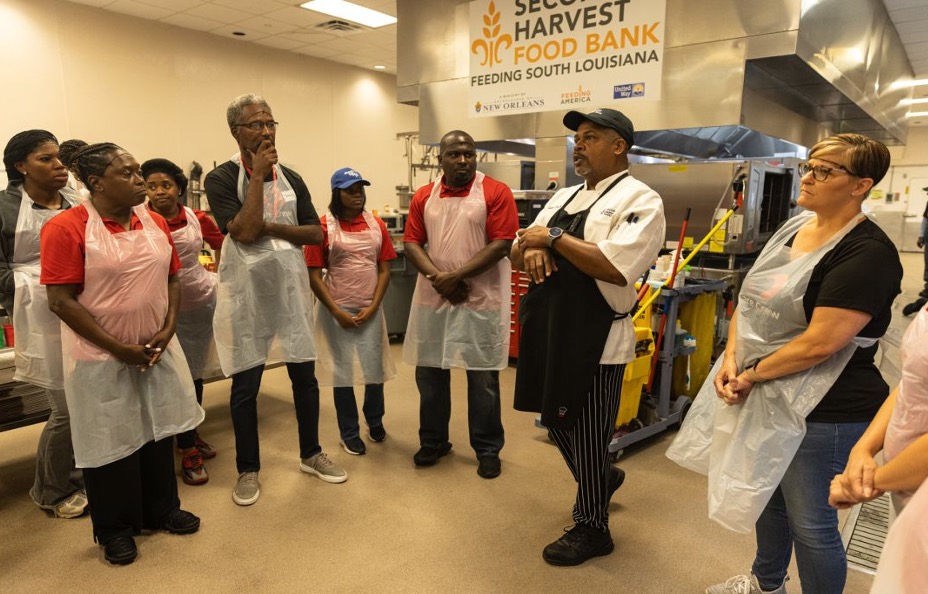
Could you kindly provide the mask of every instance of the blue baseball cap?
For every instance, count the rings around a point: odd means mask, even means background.
[[[371,186],[370,182],[364,179],[358,171],[348,167],[337,170],[331,177],[331,185],[332,189],[345,189],[359,182],[366,186]]]

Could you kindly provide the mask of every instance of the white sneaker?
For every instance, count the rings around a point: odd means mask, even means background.
[[[49,511],[57,518],[71,519],[80,517],[85,513],[88,503],[86,492],[82,489],[75,492],[54,504],[48,505],[40,504],[36,501],[37,506],[44,510]]]
[[[244,472],[239,475],[236,485],[233,490],[233,499],[235,503],[241,506],[251,505],[257,501],[260,495],[260,491],[258,479],[258,472]]]
[[[346,481],[348,477],[347,472],[326,456],[325,452],[321,452],[307,459],[302,459],[300,467],[301,471],[318,476],[321,480],[331,483],[342,483]]]
[[[751,574],[749,575],[740,575],[732,577],[725,582],[711,586],[705,590],[705,594],[786,594],[786,588],[785,584],[789,579],[788,575],[781,586],[774,590],[770,591],[766,591],[761,589],[755,576]]]

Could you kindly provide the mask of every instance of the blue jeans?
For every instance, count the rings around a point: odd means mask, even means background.
[[[334,402],[337,414],[338,425],[342,441],[346,442],[350,439],[358,438],[360,433],[358,411],[353,387],[334,387]],[[363,413],[369,427],[380,426],[385,412],[384,401],[384,384],[366,384],[364,391]]]
[[[802,591],[817,594],[841,594],[844,589],[847,570],[846,555],[839,531],[837,513],[827,502],[831,480],[845,469],[850,450],[867,428],[868,423],[808,423],[806,435],[779,486],[756,523],[757,552],[752,570],[763,590],[775,590],[784,582],[794,546]]]
[[[236,445],[236,462],[238,473],[260,471],[260,459],[258,431],[257,399],[264,368],[264,364],[232,375],[230,406]],[[321,451],[318,440],[319,398],[319,387],[315,375],[315,361],[298,363],[287,363],[286,366],[291,382],[298,428],[300,455],[301,459],[310,458]]]
[[[498,455],[504,444],[504,432],[501,419],[499,380],[499,372],[495,370],[483,371],[467,370],[468,420],[471,446],[478,456],[489,455]],[[450,369],[416,366],[416,381],[420,394],[420,424],[419,436],[421,446],[435,447],[448,441],[448,429],[451,413]]]

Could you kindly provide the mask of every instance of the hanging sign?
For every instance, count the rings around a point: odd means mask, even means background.
[[[481,117],[570,109],[591,109],[608,105],[624,109],[624,103],[660,99],[664,42],[666,0],[474,0],[469,6],[470,54],[469,96],[472,116]]]

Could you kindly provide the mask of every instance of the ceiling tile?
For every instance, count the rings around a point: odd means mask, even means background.
[[[294,52],[311,56],[328,59],[332,57],[341,54],[342,52],[328,48],[322,45],[309,45],[293,50]]]
[[[203,4],[202,0],[137,0],[142,3],[177,12],[187,10]]]
[[[278,49],[287,50],[291,51],[306,45],[304,43],[276,36],[272,36],[253,41],[254,43]]]
[[[247,19],[237,23],[253,29],[264,31],[265,33],[277,35],[285,33],[290,33],[299,31],[298,27],[281,21],[268,18],[261,16],[252,16]]]
[[[160,19],[175,13],[175,11],[165,9],[131,0],[118,0],[118,1],[106,6],[106,10],[109,10],[141,18],[155,20]]]
[[[292,3],[279,0],[212,0],[212,3],[218,5],[225,7],[243,11],[251,14],[262,15],[285,7]]]
[[[211,33],[243,41],[253,41],[267,37],[268,37],[268,34],[256,29],[247,28],[237,24],[225,25],[209,31]],[[234,32],[242,32],[246,34],[245,36],[234,35]]]
[[[204,18],[186,13],[177,13],[159,20],[162,22],[181,27],[202,31],[210,31],[225,25],[221,22]]]
[[[919,6],[914,8],[908,8],[891,12],[890,15],[892,21],[896,23],[926,19],[928,19],[928,4],[923,3]]]
[[[293,24],[302,27],[310,27],[332,20],[333,17],[297,7],[287,7],[282,9],[265,14],[266,17]]]
[[[235,23],[249,19],[252,15],[248,13],[214,4],[203,4],[188,10],[186,12],[200,17],[218,21],[229,24]]]
[[[295,41],[299,41],[305,44],[318,44],[328,42],[337,38],[334,36],[320,31],[308,30],[280,35],[284,38]]]

